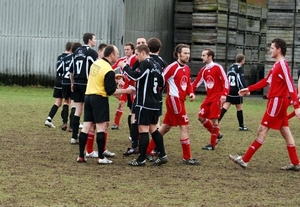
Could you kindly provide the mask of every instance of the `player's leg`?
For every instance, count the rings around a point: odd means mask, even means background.
[[[50,128],[55,128],[54,123],[53,125],[52,120],[57,112],[58,108],[61,106],[62,102],[62,89],[60,89],[54,88],[53,97],[55,98],[55,102],[51,108],[48,114],[48,116],[45,122],[45,126],[49,127]]]
[[[281,134],[285,140],[286,142],[286,146],[290,160],[290,163],[292,164],[288,164],[288,165],[281,168],[283,170],[294,170],[298,171],[300,170],[300,166],[299,159],[298,157],[296,148],[294,139],[289,127],[287,126],[282,126],[280,130]]]
[[[106,157],[114,157],[115,155],[115,153],[110,151],[107,149],[108,137],[108,132],[107,130],[109,126],[109,122],[105,123],[107,124],[105,134],[105,145],[103,155]]]
[[[74,85],[74,91],[73,96],[74,94],[74,99],[75,113],[73,119],[72,133],[71,144],[75,144],[77,143],[78,135],[80,120],[80,116],[82,115],[83,107],[85,96],[86,86],[84,85]]]
[[[220,117],[218,120],[220,122],[225,114],[228,110],[230,108],[231,104],[230,102],[225,102],[222,107]]]
[[[239,124],[239,130],[242,131],[248,131],[248,129],[244,124],[243,109],[243,97],[236,97],[235,100],[236,110],[237,110],[236,114]]]
[[[69,108],[70,100],[71,99],[67,98],[68,99],[64,98],[63,108],[61,112],[62,124],[61,129],[65,131],[67,128],[68,124]]]
[[[124,107],[127,99],[127,94],[122,94],[119,100],[117,109],[115,115],[114,119],[114,123],[111,128],[111,129],[116,130],[114,129],[119,129],[120,122],[121,116],[122,116]]]

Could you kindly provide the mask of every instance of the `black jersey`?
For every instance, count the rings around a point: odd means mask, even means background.
[[[243,67],[238,64],[235,63],[231,65],[227,73],[228,79],[230,86],[230,91],[228,96],[239,96],[238,93],[238,91],[244,88],[246,88],[246,84],[244,76],[244,71]]]
[[[73,54],[73,63],[71,67],[70,68],[70,73],[73,73],[74,80],[74,84],[82,85],[86,85],[87,83],[90,67],[93,63],[98,57],[98,55],[96,51],[92,49],[88,46],[86,45],[80,46],[82,47],[77,48]]]
[[[152,58],[150,57],[141,62],[138,67],[133,71],[127,64],[124,68],[124,72],[128,75],[128,77],[136,82],[136,107],[141,107],[145,109],[152,110],[160,110],[161,106],[160,99],[160,91],[164,83],[161,66]]]
[[[67,54],[70,54],[65,52],[61,54],[57,57],[56,70],[55,86],[54,87],[58,89],[62,89],[62,74],[59,70],[59,66],[60,66],[65,56],[69,55]]]
[[[167,67],[168,64],[167,63],[161,56],[154,54],[150,54],[150,58],[151,57],[160,65],[162,70],[161,71],[163,74],[163,69]],[[163,92],[163,88],[161,88],[160,91],[160,100],[161,104],[163,100],[162,96]]]
[[[73,56],[71,53],[67,55],[63,58],[63,60],[58,68],[58,70],[62,75],[62,84],[65,85],[70,85],[71,83],[70,78],[70,74],[69,70],[71,65],[72,65],[73,61]]]
[[[159,63],[162,68],[162,70],[166,67],[167,67],[168,64],[167,63],[161,56],[154,54],[150,54],[150,58],[151,56],[155,61]]]

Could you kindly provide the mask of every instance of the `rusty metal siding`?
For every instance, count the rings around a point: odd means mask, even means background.
[[[64,51],[66,42],[71,41],[77,41],[82,43],[82,37],[85,32],[90,32],[95,33],[97,40],[95,51],[100,43],[115,44],[120,50],[120,55],[123,55],[123,47],[121,43],[122,36],[124,35],[124,11],[125,5],[123,0],[25,0],[0,0],[0,44],[2,48],[0,51],[0,82],[2,82],[10,76],[16,76],[15,80],[17,84],[23,83],[27,85],[23,78],[35,76],[38,80],[38,77],[49,77],[51,84],[55,75],[55,68],[57,56]],[[30,83],[35,81],[29,80]]]

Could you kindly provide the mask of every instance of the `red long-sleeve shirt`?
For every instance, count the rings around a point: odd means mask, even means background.
[[[286,61],[286,60],[283,59],[275,63],[270,71],[266,77],[260,81],[248,87],[249,91],[255,91],[263,88],[270,84],[270,87],[267,96],[268,99],[277,97],[282,98],[288,98],[289,95],[290,97],[293,105],[295,109],[299,108],[299,104],[296,91],[294,85],[291,75],[290,69]]]
[[[206,99],[206,101],[211,102],[219,100],[222,95],[227,96],[229,92],[229,88],[228,79],[226,74],[222,66],[216,63],[212,62],[208,64],[201,68],[196,78],[193,82],[192,84],[194,91],[197,88],[204,82],[207,94]]]

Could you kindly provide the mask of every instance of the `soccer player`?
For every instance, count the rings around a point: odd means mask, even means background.
[[[139,137],[138,126],[136,122],[135,115],[135,111],[133,110],[135,107],[135,97],[133,96],[127,98],[127,106],[131,109],[131,113],[129,118],[128,116],[128,120],[130,117],[130,135],[129,139],[131,140],[131,147],[127,148],[128,149],[124,152],[123,153],[124,156],[128,156],[132,154],[137,154],[138,152],[138,143]],[[139,66],[139,62],[136,55],[132,55],[128,60],[127,63],[132,70],[134,71]],[[139,37],[136,41],[136,47],[140,45],[146,45],[146,39],[143,37]],[[135,87],[135,81],[129,79],[128,82],[129,87]],[[121,61],[121,65],[118,65],[122,68],[123,64],[124,65]]]
[[[119,99],[118,106],[115,115],[114,119],[114,123],[111,128],[113,130],[119,130],[120,120],[123,113],[124,106],[127,100],[127,94],[122,94]],[[127,62],[127,61],[134,53],[134,47],[133,43],[129,42],[126,42],[124,46],[124,50],[125,56],[120,58],[116,61],[112,67],[113,69],[117,69],[119,68],[118,66],[119,62],[124,61],[122,62]],[[128,86],[128,82],[126,77],[124,80],[126,81],[124,87],[125,88],[129,87]],[[130,129],[130,125],[129,123],[129,127]]]
[[[290,103],[289,96],[291,99],[297,119],[300,119],[300,109],[296,91],[295,91],[290,69],[285,59],[286,51],[287,47],[286,42],[282,39],[276,38],[271,42],[270,54],[276,61],[266,77],[255,84],[249,86],[239,91],[240,97],[251,93],[250,92],[258,90],[270,85],[270,87],[267,96],[268,100],[267,107],[257,132],[257,136],[243,156],[237,155],[229,155],[229,158],[234,162],[243,168],[247,167],[249,162],[256,151],[261,147],[265,140],[269,129],[279,130],[286,142],[286,146],[290,160],[290,164],[281,167],[281,170],[289,170],[300,171],[300,165],[296,149],[294,138],[290,130],[287,115],[287,109]]]
[[[206,65],[201,68],[196,78],[192,84],[194,90],[198,87],[203,83],[205,84],[206,96],[203,102],[200,107],[198,115],[198,119],[201,123],[210,133],[210,143],[202,148],[204,150],[214,150],[217,143],[217,139],[219,134],[219,125],[218,120],[220,117],[220,110],[229,92],[229,88],[228,81],[226,74],[222,66],[218,64],[213,61],[215,53],[212,49],[208,48],[203,50],[201,58]]]
[[[75,112],[75,108],[72,95],[71,88],[70,74],[69,69],[70,67],[73,63],[73,57],[72,53],[79,47],[80,47],[82,43],[76,42],[72,44],[71,51],[68,55],[64,57],[59,67],[58,66],[58,70],[62,75],[62,95],[65,101],[61,115],[62,116],[63,124],[60,128],[65,131],[67,128],[68,117],[69,111],[69,104],[71,103],[70,123],[69,130],[70,131],[72,131],[72,120]]]
[[[159,165],[164,164],[168,162],[168,158],[165,152],[164,148],[163,139],[161,135],[158,131],[156,126],[158,119],[160,115],[161,101],[161,95],[160,97],[161,90],[164,84],[164,79],[163,79],[161,66],[149,56],[149,49],[147,45],[140,45],[136,47],[135,53],[140,64],[137,69],[133,71],[129,66],[124,63],[120,63],[120,65],[129,78],[136,81],[136,97],[135,108],[133,108],[134,113],[135,111],[136,123],[138,124],[139,138],[139,154],[138,158],[128,162],[129,165],[134,166],[146,166],[146,152],[149,142],[149,133],[151,134],[155,143],[160,152],[159,157],[151,164],[155,165]]]
[[[232,64],[229,68],[227,75],[230,87],[230,90],[225,102],[222,108],[220,117],[218,121],[220,124],[220,122],[224,115],[227,111],[230,108],[231,104],[236,105],[236,111],[237,109],[236,115],[238,120],[239,126],[239,130],[242,131],[246,131],[249,129],[244,125],[243,110],[243,97],[239,97],[238,91],[244,88],[246,88],[246,84],[244,76],[244,71],[243,67],[242,67],[245,62],[245,56],[242,54],[238,54],[236,57],[236,63]]]
[[[100,43],[102,44],[99,44],[97,52],[98,54],[98,59],[99,59],[103,58],[103,54],[104,48],[108,45],[104,43]]]
[[[54,88],[53,97],[55,98],[55,102],[53,106],[52,106],[50,110],[47,118],[44,125],[50,128],[55,128],[54,124],[52,122],[53,117],[54,117],[57,112],[58,108],[61,106],[63,98],[62,91],[62,73],[59,69],[59,67],[61,64],[64,58],[65,57],[71,53],[72,42],[67,42],[65,46],[65,52],[64,52],[57,57],[56,70],[56,76]],[[66,107],[63,107],[63,109],[61,115],[64,114],[65,114]],[[68,105],[69,104],[66,100],[66,102],[64,102],[64,105]]]
[[[182,147],[182,151],[183,163],[187,165],[196,165],[200,164],[200,162],[192,158],[190,145],[189,130],[189,122],[184,103],[187,95],[188,97],[189,95],[190,101],[194,101],[195,97],[192,86],[190,80],[190,68],[186,64],[188,63],[190,56],[190,47],[185,44],[178,44],[174,50],[174,57],[178,59],[169,65],[165,68],[163,73],[166,85],[167,92],[166,103],[166,113],[162,124],[159,129],[162,136],[168,132],[171,128],[171,127],[178,126],[180,127],[180,142]]]
[[[83,127],[80,133],[79,138],[79,157],[77,158],[77,162],[85,162],[87,161],[84,155],[84,152],[87,140],[89,130],[96,124],[97,135],[98,155],[97,164],[110,164],[114,162],[106,158],[103,154],[105,147],[105,131],[107,131],[109,120],[109,101],[108,97],[113,94],[131,93],[133,89],[116,89],[115,74],[112,69],[111,63],[116,61],[119,56],[119,52],[117,48],[113,45],[108,45],[104,50],[104,58],[100,59],[93,63],[91,67],[88,81],[86,91],[84,113],[84,120]]]
[[[69,71],[70,71],[71,89],[73,92],[74,97],[75,113],[73,119],[73,124],[72,129],[73,129],[71,141],[71,144],[74,144],[78,143],[78,132],[80,121],[80,117],[82,113],[86,88],[90,67],[94,61],[99,57],[96,51],[92,49],[96,44],[96,39],[95,34],[91,33],[85,33],[83,36],[84,45],[78,48],[73,54],[74,60],[72,65]]]
[[[157,38],[152,38],[148,39],[147,43],[150,53],[150,57],[152,57],[161,67],[163,73],[163,69],[167,67],[168,64],[167,63],[159,54],[159,53],[161,49],[162,45],[161,41]],[[153,139],[151,139],[148,146],[146,154],[147,154],[147,158],[149,161],[154,160],[153,156],[151,155],[154,155],[158,153],[157,149],[155,147],[155,143]],[[160,98],[161,106],[159,115],[161,116],[162,114],[162,106],[163,102],[162,97],[162,91],[161,89]],[[157,128],[161,127],[160,126],[160,116],[157,124]]]

